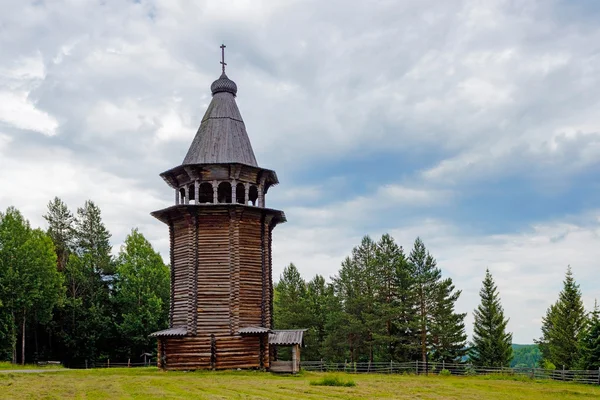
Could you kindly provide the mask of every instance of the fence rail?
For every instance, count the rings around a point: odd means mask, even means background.
[[[362,373],[401,373],[424,374],[438,374],[443,370],[447,370],[453,375],[483,375],[496,374],[528,376],[533,379],[548,379],[600,385],[600,370],[548,370],[536,368],[483,367],[465,363],[425,363],[420,361],[404,362],[383,362],[339,363],[323,361],[306,361],[301,363],[301,368],[307,371]]]
[[[68,364],[67,367],[71,369],[83,369],[106,368],[110,368],[143,367],[155,367],[157,366],[156,362],[144,362],[121,362],[103,361],[101,362],[88,362],[72,364]]]

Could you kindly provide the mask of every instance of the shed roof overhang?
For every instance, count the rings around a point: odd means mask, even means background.
[[[149,336],[152,337],[179,337],[186,336],[187,334],[187,327],[183,326],[178,326],[180,327],[175,327],[164,330],[158,331],[150,334]]]
[[[296,329],[294,330],[273,330],[269,335],[269,345],[303,345],[303,334],[308,329]]]
[[[270,329],[265,327],[251,326],[252,327],[247,327],[241,328],[238,330],[238,334],[243,335],[262,335],[271,333],[273,331]]]

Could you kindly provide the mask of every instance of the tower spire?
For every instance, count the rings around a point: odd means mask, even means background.
[[[223,43],[220,47],[222,51],[222,59],[220,63],[222,64],[222,73],[225,74],[225,67],[227,64],[225,62],[224,52],[226,47]]]

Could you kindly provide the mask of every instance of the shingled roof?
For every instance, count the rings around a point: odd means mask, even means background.
[[[213,97],[203,118],[197,133],[184,160],[182,165],[199,164],[238,163],[258,167],[256,159],[243,121],[235,100],[237,85],[224,74],[212,84],[211,89]]]

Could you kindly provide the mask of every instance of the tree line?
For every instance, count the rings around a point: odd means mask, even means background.
[[[138,229],[132,229],[115,258],[111,252],[110,234],[103,222],[100,207],[88,200],[73,213],[60,198],[49,201],[46,215],[47,229],[32,228],[17,208],[11,207],[0,213],[0,359],[16,362],[32,362],[38,360],[59,360],[69,366],[106,360],[138,360],[144,352],[156,352],[156,341],[147,335],[168,326],[169,294],[169,268]],[[274,324],[276,329],[307,328],[302,359],[357,362],[406,361],[470,362],[486,366],[509,366],[514,355],[512,339],[496,285],[490,272],[486,271],[480,292],[480,303],[475,310],[472,337],[468,342],[464,321],[466,314],[454,310],[461,293],[450,278],[446,278],[421,239],[417,238],[408,254],[386,233],[376,242],[366,235],[343,261],[339,270],[329,281],[319,274],[307,283],[293,264],[286,267],[274,288]],[[545,368],[600,369],[600,312],[597,306],[589,313],[584,308],[579,287],[569,267],[559,297],[548,309],[542,324],[542,336],[536,340],[540,354],[524,355],[527,365],[539,359],[539,366]]]
[[[341,362],[425,361],[436,362],[469,362],[480,366],[509,367],[515,355],[512,343],[512,333],[507,331],[508,318],[504,314],[499,292],[490,271],[486,270],[480,292],[480,303],[473,312],[474,321],[471,341],[467,340],[464,320],[467,314],[456,312],[455,304],[461,294],[450,278],[443,278],[441,270],[421,239],[417,238],[407,255],[388,233],[375,242],[367,235],[362,240],[343,261],[339,270],[327,283],[323,276],[317,275],[308,282],[303,279],[294,264],[287,265],[275,286],[274,305],[274,324],[277,329],[307,328],[302,359]],[[598,307],[588,313],[584,309],[579,288],[569,267],[558,302],[548,310],[542,329],[543,335],[534,348],[516,349],[517,363],[548,368],[564,367],[568,369],[596,369],[600,367],[600,327]]]
[[[156,346],[155,340],[148,337],[149,333],[162,329],[168,324],[169,295],[169,268],[147,240],[136,228],[131,231],[116,257],[111,254],[110,234],[102,220],[100,208],[92,201],[88,201],[73,214],[61,199],[56,198],[49,202],[47,212],[44,217],[48,224],[48,230],[34,229],[16,208],[10,207],[4,212],[0,212],[0,359],[23,363],[41,360],[59,360],[68,365],[79,365],[109,359],[139,361],[143,352],[155,352]]]

